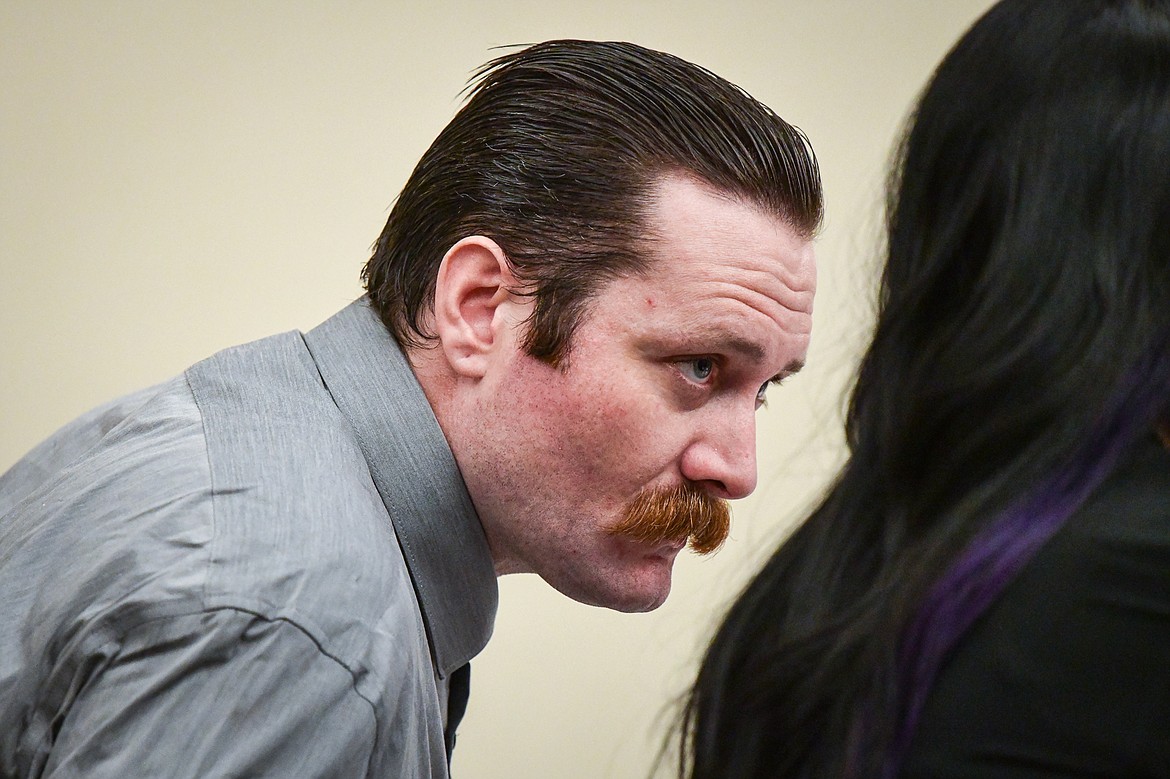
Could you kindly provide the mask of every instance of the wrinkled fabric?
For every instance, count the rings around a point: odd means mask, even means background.
[[[172,380],[101,407],[63,428],[0,478],[0,777],[446,777],[444,726],[449,677],[481,650],[490,636],[498,595],[486,541],[448,446],[402,354],[363,299],[307,334],[288,333],[221,352]]]
[[[1045,545],[956,647],[932,687],[901,776],[905,779],[1046,779],[1053,777],[1170,778],[1170,455],[1151,433]]]

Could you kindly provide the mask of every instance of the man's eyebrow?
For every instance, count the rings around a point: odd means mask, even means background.
[[[765,348],[756,341],[737,335],[728,333],[721,328],[717,327],[707,330],[707,337],[721,342],[722,348],[736,353],[750,360],[761,363],[767,357]],[[777,381],[798,372],[805,367],[805,361],[799,358],[793,358],[772,380]]]
[[[763,347],[755,341],[733,336],[727,340],[727,348],[757,362],[763,361],[766,355]],[[802,370],[805,366],[804,360],[794,357],[771,381],[778,381]]]
[[[764,349],[759,343],[743,338],[735,336],[720,336],[724,338],[726,348],[754,361],[759,362],[763,361],[766,355]]]
[[[771,379],[770,381],[774,383],[778,383],[784,379],[802,370],[805,366],[805,362],[800,359],[794,359],[785,366],[783,370]]]

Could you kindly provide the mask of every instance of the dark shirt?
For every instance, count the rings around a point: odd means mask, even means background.
[[[1034,779],[1058,777],[1170,777],[1170,455],[1152,435],[1091,497],[1029,564],[962,641],[944,666],[930,694],[902,775],[906,779]]]

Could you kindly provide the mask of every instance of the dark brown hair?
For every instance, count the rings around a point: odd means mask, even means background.
[[[524,293],[536,301],[523,345],[533,356],[557,365],[567,356],[572,335],[592,296],[605,280],[646,269],[648,260],[642,241],[646,205],[655,185],[666,174],[684,174],[776,214],[804,235],[812,235],[821,220],[822,200],[818,164],[804,135],[736,86],[689,62],[628,43],[564,40],[541,43],[490,61],[475,74],[469,87],[469,99],[421,159],[398,198],[363,274],[371,302],[400,345],[413,348],[433,339],[423,323],[432,306],[438,267],[447,250],[466,235],[485,235],[500,244]]]

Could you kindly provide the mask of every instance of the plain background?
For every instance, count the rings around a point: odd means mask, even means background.
[[[672,597],[653,615],[624,615],[574,604],[529,575],[504,577],[494,640],[473,665],[473,694],[453,766],[460,779],[642,777],[651,774],[701,650],[723,609],[786,530],[821,492],[841,458],[840,409],[872,313],[885,169],[903,120],[940,56],[989,3],[985,0],[770,0],[731,2],[503,0],[499,2],[8,2],[0,4],[0,350],[0,470],[77,413],[129,390],[165,379],[220,348],[280,331],[310,328],[360,294],[358,273],[397,193],[419,156],[459,107],[459,92],[473,69],[496,54],[492,47],[565,37],[628,40],[681,55],[744,87],[808,134],[821,160],[828,216],[818,246],[820,282],[809,368],[771,395],[771,407],[759,414],[760,489],[736,506],[733,539],[714,558],[679,560]]]

